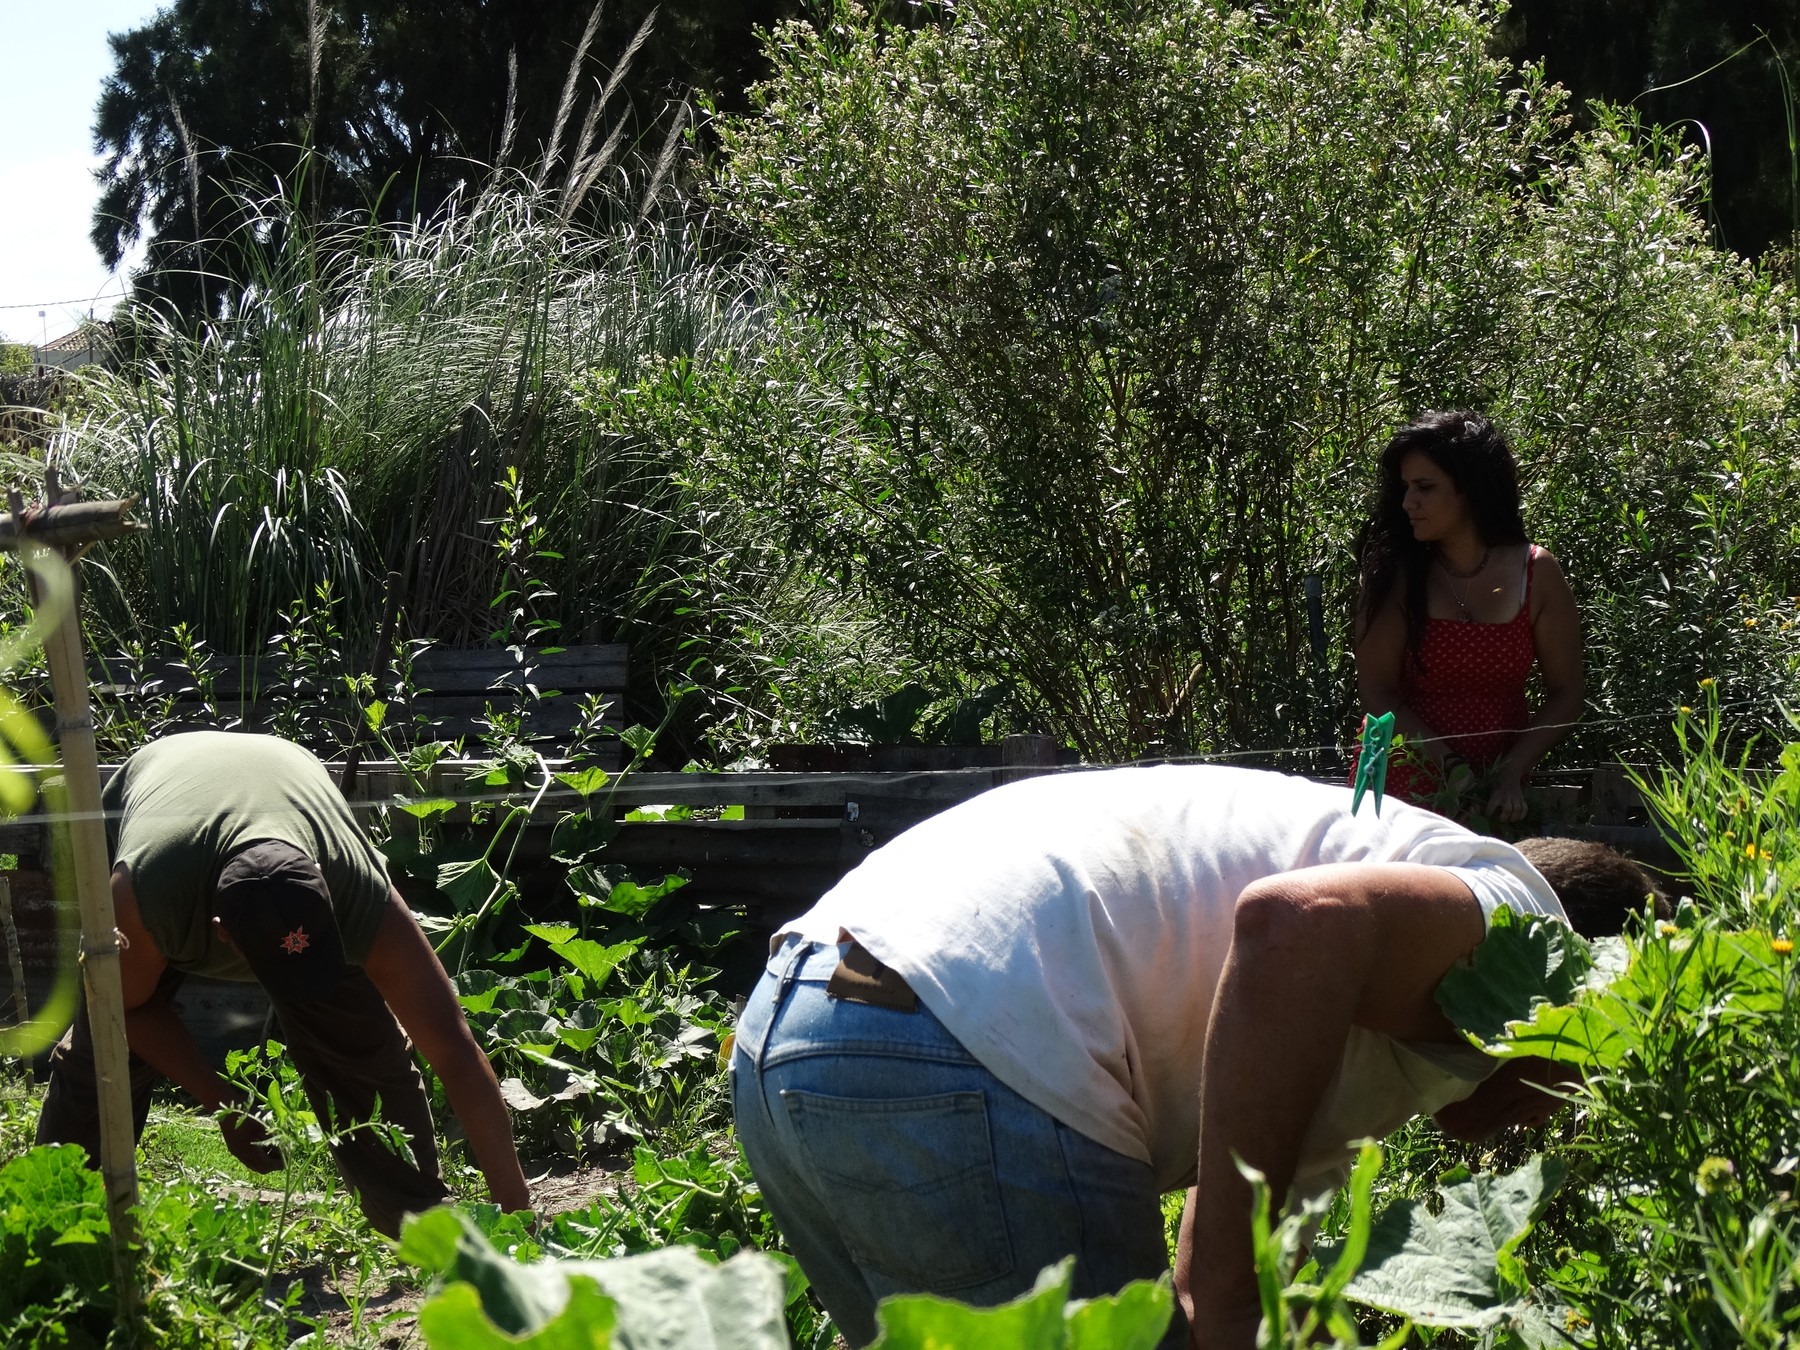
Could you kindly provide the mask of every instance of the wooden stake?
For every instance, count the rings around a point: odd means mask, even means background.
[[[103,1179],[111,1228],[116,1296],[122,1320],[135,1320],[139,1299],[133,1249],[138,1195],[128,1049],[120,975],[119,940],[115,925],[97,758],[77,602],[62,616],[44,642],[55,699],[71,857],[82,924],[81,963],[95,1055]],[[61,504],[51,483],[51,507],[28,516],[16,491],[8,494],[13,515],[0,530],[0,547],[31,548],[45,536],[72,549],[132,527],[121,524],[128,503]]]
[[[22,959],[11,901],[10,880],[0,876],[0,928],[4,934],[10,977],[13,987],[14,1021],[21,1026],[31,1019]]]

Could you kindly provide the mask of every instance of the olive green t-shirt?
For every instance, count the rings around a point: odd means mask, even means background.
[[[158,740],[133,754],[109,784],[105,796],[111,833],[116,829],[114,863],[128,869],[142,922],[168,962],[183,971],[225,980],[249,981],[254,978],[242,958],[216,938],[212,922],[216,881],[224,864],[246,845],[271,840],[286,842],[315,860],[328,885],[348,962],[360,966],[366,957],[389,902],[390,882],[381,856],[363,834],[322,763],[306,749],[274,736],[192,731]]]

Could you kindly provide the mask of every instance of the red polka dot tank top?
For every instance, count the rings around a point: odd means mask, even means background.
[[[1525,690],[1535,660],[1530,611],[1532,576],[1539,549],[1533,544],[1528,551],[1524,600],[1514,619],[1501,623],[1468,622],[1458,619],[1428,618],[1417,653],[1407,648],[1398,685],[1403,702],[1479,772],[1490,768],[1517,739],[1529,720]],[[1430,798],[1440,786],[1435,768],[1394,763],[1389,772],[1387,791],[1403,798]],[[1357,762],[1353,756],[1350,774],[1353,782]]]

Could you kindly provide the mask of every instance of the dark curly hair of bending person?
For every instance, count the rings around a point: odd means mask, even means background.
[[[1425,625],[1427,576],[1433,557],[1433,545],[1417,541],[1403,506],[1406,490],[1400,464],[1410,453],[1421,452],[1446,474],[1468,503],[1471,519],[1485,546],[1526,543],[1515,460],[1505,437],[1486,415],[1468,411],[1426,412],[1393,434],[1380,456],[1376,504],[1358,542],[1359,572],[1359,612],[1366,622],[1382,606],[1397,583],[1402,586],[1401,601],[1409,649],[1417,659]]]
[[[1672,911],[1665,888],[1643,867],[1617,850],[1596,842],[1556,837],[1538,837],[1519,840],[1516,847],[1554,888],[1575,931],[1590,939],[1620,934],[1632,916],[1644,914],[1647,905],[1653,906],[1656,918],[1669,919]]]

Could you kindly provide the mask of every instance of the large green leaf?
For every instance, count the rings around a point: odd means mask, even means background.
[[[595,815],[588,810],[570,812],[558,821],[552,833],[551,850],[554,859],[571,867],[580,865],[593,854],[605,848],[618,833],[621,824],[609,814]]]
[[[427,1213],[407,1219],[399,1251],[400,1258],[474,1289],[485,1321],[514,1336],[539,1329],[556,1318],[569,1300],[568,1278],[551,1263],[518,1264],[493,1248],[465,1215],[441,1205]],[[437,1341],[427,1332],[428,1345],[480,1345],[479,1339]],[[420,1323],[423,1329],[427,1322],[423,1308]],[[455,1319],[459,1327],[468,1319]]]
[[[1116,1295],[1072,1302],[1067,1311],[1067,1350],[1114,1350],[1156,1346],[1166,1330],[1174,1309],[1172,1289],[1165,1280],[1132,1282]]]
[[[9,1238],[23,1238],[26,1244],[48,1237],[51,1245],[92,1245],[105,1238],[110,1230],[100,1173],[86,1166],[86,1152],[76,1144],[41,1145],[23,1152],[0,1169],[0,1230]]]
[[[642,883],[635,881],[623,866],[612,865],[585,868],[573,878],[583,906],[601,908],[633,918],[641,918],[659,901],[688,883],[688,878],[678,873],[665,875],[656,882]]]
[[[549,1350],[618,1346],[636,1350],[788,1350],[783,1312],[785,1279],[781,1265],[757,1252],[745,1252],[715,1266],[689,1247],[678,1246],[613,1260],[515,1262],[494,1249],[467,1217],[444,1206],[407,1220],[400,1247],[401,1258],[443,1277],[449,1285],[421,1309],[420,1326],[432,1350],[486,1350],[492,1346],[522,1344]],[[604,1319],[616,1310],[616,1329]]]
[[[438,816],[446,815],[454,809],[456,804],[453,800],[444,798],[426,798],[411,800],[397,796],[393,800],[393,805],[405,813],[421,821],[428,820]]]
[[[453,1282],[421,1308],[417,1322],[427,1346],[435,1350],[612,1350],[617,1316],[615,1301],[601,1294],[591,1278],[570,1278],[568,1300],[560,1312],[541,1326],[518,1337],[497,1329],[484,1313],[482,1296],[472,1284]]]
[[[1374,1221],[1361,1271],[1346,1285],[1345,1296],[1363,1304],[1410,1318],[1421,1326],[1480,1330],[1524,1319],[1533,1305],[1515,1252],[1561,1181],[1565,1170],[1557,1163],[1538,1157],[1509,1174],[1472,1176],[1463,1168],[1447,1174],[1434,1199],[1393,1204]],[[1314,1254],[1328,1267],[1337,1255],[1334,1244],[1320,1242]]]
[[[444,863],[436,868],[435,887],[447,897],[457,914],[472,914],[480,911],[499,887],[510,887],[484,856],[471,859]]]
[[[1681,1018],[1694,1032],[1779,1012],[1783,1005],[1787,955],[1775,951],[1767,933],[1726,933],[1704,930],[1646,938],[1629,951],[1629,963],[1622,975],[1603,984],[1595,977],[1586,982],[1572,1005],[1539,1004],[1529,1016],[1508,1026],[1486,1045],[1490,1052],[1504,1057],[1538,1056],[1590,1070],[1613,1069],[1673,1018]]]
[[[605,770],[597,766],[587,766],[577,770],[556,773],[555,778],[585,799],[606,786],[612,776]]]
[[[1503,906],[1494,912],[1490,930],[1468,961],[1452,968],[1441,980],[1435,997],[1452,1022],[1482,1044],[1498,1040],[1509,1022],[1525,1019],[1539,1003],[1563,1004],[1571,1001],[1595,962],[1588,943],[1562,922],[1535,916],[1526,918]]]
[[[620,1342],[634,1350],[788,1350],[784,1310],[786,1274],[780,1264],[756,1251],[745,1251],[715,1266],[689,1246],[676,1246],[604,1262],[563,1263],[568,1274],[588,1274],[619,1306]]]
[[[1041,1271],[1032,1291],[999,1307],[979,1308],[928,1295],[893,1296],[881,1301],[876,1312],[881,1333],[872,1350],[1154,1350],[1173,1313],[1173,1296],[1166,1281],[1136,1281],[1115,1296],[1087,1301],[1068,1299],[1074,1264],[1071,1257]]]
[[[606,945],[587,939],[576,938],[555,946],[556,953],[571,964],[592,982],[595,990],[599,989],[619,963],[633,951],[637,944],[630,942],[624,942]]]

